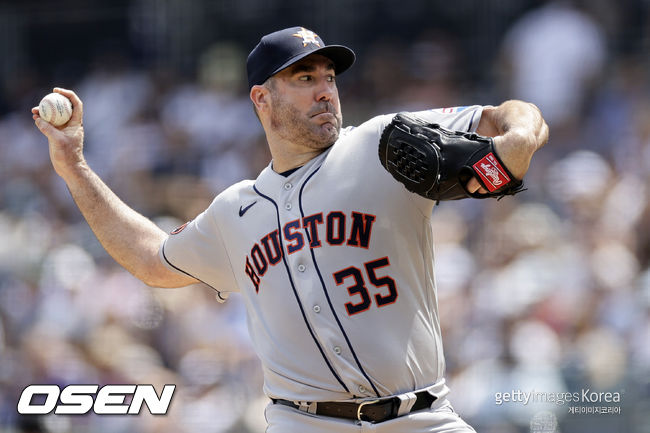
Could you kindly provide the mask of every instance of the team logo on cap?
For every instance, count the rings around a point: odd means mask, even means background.
[[[301,27],[301,30],[298,32],[291,35],[295,37],[302,38],[303,46],[304,48],[310,43],[314,44],[320,48],[320,44],[316,38],[319,36],[312,31]]]

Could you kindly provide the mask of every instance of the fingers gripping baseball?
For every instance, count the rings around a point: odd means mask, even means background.
[[[82,121],[83,117],[83,103],[73,91],[59,88],[55,88],[54,92],[62,95],[68,98],[72,105],[72,114],[69,121],[58,127],[57,127],[41,118],[38,107],[31,108],[36,127],[48,138],[50,157],[55,170],[61,177],[65,177],[85,163],[83,156],[83,138],[84,134]]]

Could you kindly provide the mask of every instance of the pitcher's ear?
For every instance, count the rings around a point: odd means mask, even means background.
[[[266,111],[270,100],[270,94],[269,89],[262,85],[256,85],[251,88],[249,96],[255,107],[258,112]]]

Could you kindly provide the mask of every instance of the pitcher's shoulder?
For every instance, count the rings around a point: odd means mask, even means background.
[[[211,207],[217,207],[228,206],[233,203],[238,203],[242,201],[257,196],[253,188],[254,184],[254,180],[243,180],[230,186],[217,195],[212,202]]]

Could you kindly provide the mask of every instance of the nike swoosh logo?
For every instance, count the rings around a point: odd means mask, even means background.
[[[243,206],[240,206],[239,211],[239,216],[242,217],[248,210],[249,209],[255,204],[256,204],[257,201],[254,201],[254,202],[244,208],[241,207]]]

